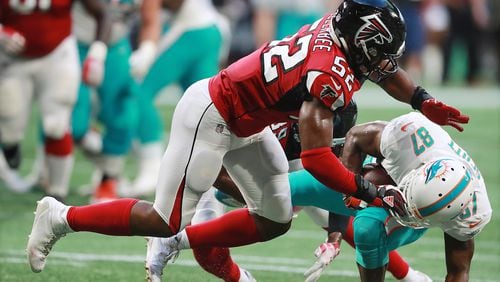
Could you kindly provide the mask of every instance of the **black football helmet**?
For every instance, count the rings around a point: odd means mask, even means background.
[[[358,78],[363,80],[366,78],[374,82],[379,82],[397,71],[397,63],[396,59],[401,56],[405,48],[406,26],[403,18],[398,8],[390,0],[345,0],[337,10],[333,21],[334,31],[339,40],[341,45],[347,56],[350,65],[354,70]]]

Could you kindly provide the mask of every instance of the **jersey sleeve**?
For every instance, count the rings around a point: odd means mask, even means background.
[[[352,93],[348,91],[346,86],[335,77],[329,74],[319,71],[308,71],[306,79],[306,85],[307,89],[312,96],[317,98],[321,100],[323,104],[333,111],[339,108],[342,108],[350,102],[352,95]]]

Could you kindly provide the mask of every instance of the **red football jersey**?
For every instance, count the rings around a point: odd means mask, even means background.
[[[26,40],[26,47],[22,55],[28,57],[39,57],[48,54],[58,46],[71,32],[71,7],[73,0],[0,0],[0,23],[13,28],[22,34]]]
[[[318,97],[331,111],[347,106],[354,92],[360,88],[360,83],[355,77],[347,62],[346,57],[334,41],[332,22],[333,14],[329,14],[310,25],[303,26],[295,35],[270,42],[247,56],[232,64],[210,80],[209,89],[211,97],[215,105],[234,133],[238,136],[248,136],[261,131],[264,127],[276,122],[285,122],[293,118],[297,119],[299,110],[304,100],[311,99],[311,96]]]

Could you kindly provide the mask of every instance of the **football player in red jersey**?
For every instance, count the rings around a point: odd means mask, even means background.
[[[381,189],[346,169],[331,151],[334,110],[345,107],[366,78],[376,82],[392,96],[417,108],[438,124],[449,124],[461,129],[458,123],[466,123],[468,118],[455,109],[435,100],[422,88],[416,86],[404,71],[397,67],[396,58],[404,51],[405,25],[398,9],[389,0],[346,0],[336,12],[325,16],[314,23],[303,27],[295,35],[265,44],[254,52],[231,65],[212,78],[199,81],[188,88],[175,109],[172,123],[171,138],[162,162],[154,204],[134,199],[124,199],[96,205],[69,207],[48,196],[39,201],[31,236],[27,246],[29,261],[33,271],[38,272],[44,269],[47,254],[58,239],[69,232],[88,231],[113,235],[141,235],[157,237],[171,237],[166,243],[172,258],[181,249],[204,248],[208,251],[251,244],[272,239],[283,234],[289,229],[292,216],[287,159],[280,145],[267,125],[298,118],[302,150],[301,159],[305,169],[326,186],[348,195],[354,195],[366,202],[381,205],[397,213],[403,213],[404,198],[396,189]],[[214,220],[189,226],[200,197],[215,181],[223,164],[243,195],[248,208],[234,210]]]
[[[72,35],[71,8],[73,1],[69,0],[0,0],[0,53],[9,58],[7,65],[2,67],[0,74],[0,131],[2,151],[8,165],[5,179],[7,186],[19,192],[28,190],[30,185],[21,181],[20,177],[13,177],[19,167],[21,158],[20,144],[24,136],[31,107],[31,101],[36,98],[39,102],[45,146],[44,150],[49,182],[45,192],[57,198],[63,199],[68,192],[73,163],[72,149],[73,143],[69,128],[72,109],[76,100],[78,87],[80,80],[80,70],[76,42]],[[94,47],[94,52],[89,55],[89,59],[106,54],[106,45],[102,42],[107,40],[110,27],[110,19],[105,5],[99,0],[82,0],[85,6],[99,22]],[[86,70],[84,77],[92,77],[93,67]]]

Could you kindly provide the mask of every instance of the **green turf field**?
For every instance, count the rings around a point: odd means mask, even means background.
[[[46,269],[40,274],[32,273],[26,259],[24,250],[31,227],[36,200],[42,197],[42,192],[36,191],[23,195],[13,194],[0,185],[0,281],[144,281],[143,263],[145,255],[145,241],[142,237],[126,238],[103,236],[88,233],[70,234],[57,243],[49,257]],[[471,121],[462,134],[447,128],[457,142],[469,152],[480,168],[488,186],[490,199],[494,210],[493,219],[483,232],[476,237],[476,250],[473,260],[471,274],[471,281],[500,281],[500,218],[496,212],[500,209],[500,171],[496,162],[500,156],[500,114],[498,108],[483,109],[461,108],[471,115]],[[235,248],[232,252],[236,261],[242,266],[250,270],[258,281],[303,281],[302,273],[314,262],[312,252],[324,238],[325,233],[312,224],[305,214],[300,214],[287,234],[273,241],[245,247]],[[442,233],[438,230],[431,230],[423,238],[412,245],[402,248],[401,252],[414,268],[427,273],[436,281],[443,281],[445,270]],[[168,281],[217,281],[198,267],[189,251],[184,251],[175,263],[167,266],[165,275]],[[320,281],[358,281],[352,248],[343,243],[341,254],[329,267]],[[77,187],[88,182],[93,168],[86,160],[78,156],[72,181],[72,190],[67,202],[71,204],[84,204],[89,200],[77,193]],[[389,119],[408,110],[378,108],[376,109],[360,109],[358,121],[362,122],[377,119]],[[29,160],[34,157],[35,140],[31,132],[24,145],[25,155],[24,172],[30,169]],[[129,175],[133,174],[133,162],[128,168]],[[166,108],[166,120],[169,118],[170,108]],[[389,274],[388,280],[393,281]]]

